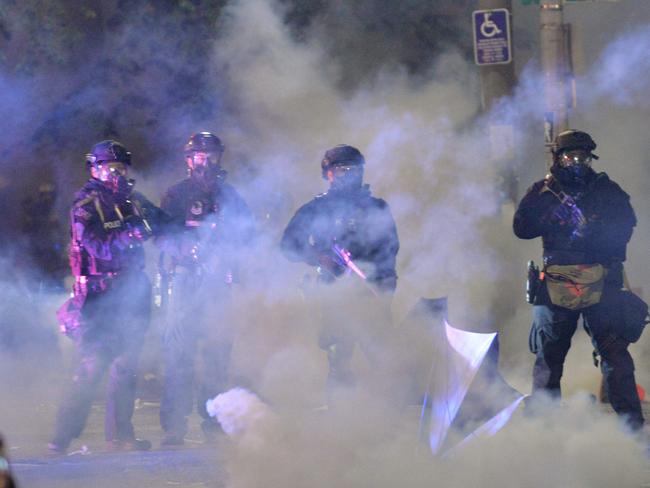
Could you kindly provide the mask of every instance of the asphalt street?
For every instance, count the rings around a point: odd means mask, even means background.
[[[224,487],[227,483],[227,475],[224,469],[224,451],[229,440],[224,435],[212,444],[206,444],[202,438],[197,415],[193,416],[185,446],[173,449],[159,447],[162,434],[158,422],[159,404],[152,403],[139,403],[134,418],[138,436],[153,441],[152,451],[142,452],[110,452],[103,441],[103,405],[95,404],[87,426],[81,437],[71,445],[67,455],[52,456],[46,451],[47,432],[29,432],[26,428],[8,437],[9,452],[14,474],[20,487],[40,488],[63,487],[73,488],[82,487],[102,488],[107,487],[143,488],[148,487]]]

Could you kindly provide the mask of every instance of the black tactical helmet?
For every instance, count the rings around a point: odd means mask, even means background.
[[[555,142],[555,153],[558,154],[564,151],[575,149],[584,149],[591,152],[598,146],[596,144],[588,133],[576,130],[566,130],[557,135]],[[593,158],[598,159],[595,154]]]
[[[98,162],[107,161],[118,161],[131,166],[131,154],[120,142],[113,140],[104,140],[94,145],[91,150],[90,153],[86,154],[86,162],[88,166]]]
[[[210,132],[201,132],[192,134],[185,146],[185,152],[188,153],[194,152],[217,153],[221,153],[224,151],[225,147],[219,138]]]
[[[362,154],[357,148],[348,145],[340,144],[326,151],[321,163],[322,174],[323,178],[327,179],[327,171],[331,168],[337,166],[361,166],[365,165],[365,160]]]

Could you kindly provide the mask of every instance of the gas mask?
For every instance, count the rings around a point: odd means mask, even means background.
[[[135,180],[128,178],[128,167],[125,163],[117,161],[103,161],[93,164],[91,172],[92,176],[103,183],[115,196],[128,197],[132,191]]]
[[[326,169],[326,178],[330,183],[330,189],[336,191],[346,191],[355,190],[361,187],[363,183],[363,166],[359,165],[336,165]]]
[[[571,186],[580,186],[585,184],[587,179],[593,172],[591,165],[593,157],[589,150],[580,148],[562,151],[557,157],[552,172],[558,179],[562,183]]]
[[[187,154],[186,161],[190,177],[205,189],[209,189],[224,172],[220,165],[221,153],[205,152],[195,151]]]

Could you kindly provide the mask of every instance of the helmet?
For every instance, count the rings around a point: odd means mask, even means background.
[[[118,161],[131,166],[131,154],[120,142],[113,140],[104,140],[94,145],[91,150],[86,156],[86,162],[89,166],[98,162],[107,161]]]
[[[553,155],[554,161],[550,171],[560,182],[571,187],[581,187],[585,185],[588,179],[595,174],[591,167],[591,160],[599,158],[591,152],[596,148],[596,144],[593,140],[590,135],[584,132],[575,130],[567,130],[558,134],[555,140]]]
[[[597,148],[596,144],[588,133],[576,130],[566,130],[557,135],[555,141],[555,152],[558,154],[563,151],[574,149],[584,149],[590,152]]]
[[[332,167],[341,166],[361,166],[365,165],[365,160],[360,151],[356,148],[348,145],[340,144],[326,151],[321,163],[322,175],[324,179],[327,179],[327,173]]]
[[[225,147],[219,138],[210,132],[200,132],[191,135],[185,146],[185,153],[188,172],[191,178],[206,190],[211,188],[218,178],[223,178],[226,174],[221,168],[221,160]]]
[[[92,177],[100,182],[118,196],[126,198],[130,194],[134,184],[134,180],[128,178],[128,168],[131,164],[131,153],[119,142],[112,140],[105,140],[94,145],[90,153],[86,154],[86,162]]]
[[[210,132],[201,132],[192,134],[185,146],[185,153],[197,152],[216,153],[221,153],[224,151],[225,147],[219,138]]]

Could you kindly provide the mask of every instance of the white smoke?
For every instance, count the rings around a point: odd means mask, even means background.
[[[261,189],[280,189],[291,195],[281,210],[286,223],[294,209],[325,187],[319,181],[318,163],[325,149],[342,142],[358,146],[367,159],[366,176],[375,194],[389,201],[403,243],[398,258],[399,284],[392,311],[398,322],[421,296],[449,296],[452,325],[502,331],[504,373],[524,392],[529,388],[532,357],[526,347],[531,312],[522,304],[525,261],[540,255],[540,242],[518,242],[511,232],[512,206],[502,204],[496,184],[501,162],[491,157],[487,118],[477,118],[477,80],[475,70],[453,51],[439,58],[427,76],[414,80],[403,70],[390,68],[353,90],[342,92],[338,87],[341,67],[320,48],[317,35],[295,43],[283,23],[281,6],[271,2],[248,0],[230,2],[224,38],[215,45],[215,69],[227,77],[238,106],[230,133],[223,134],[240,157],[255,162],[258,171],[250,186],[238,181],[248,199],[266,205]],[[436,480],[445,486],[612,486],[612,465],[626,466],[616,481],[623,486],[638,486],[643,480],[643,455],[638,445],[619,429],[616,419],[601,414],[581,397],[572,398],[565,409],[553,411],[537,420],[517,419],[494,439],[478,441],[446,462],[434,461],[417,443],[417,415],[399,410],[363,389],[343,401],[341,409],[319,411],[316,391],[324,386],[325,354],[307,344],[316,337],[319,322],[298,295],[297,280],[306,267],[283,262],[281,257],[254,266],[258,294],[250,302],[264,305],[241,315],[235,362],[272,401],[273,427],[260,427],[253,450],[234,443],[230,466],[233,486],[428,486]],[[512,98],[499,108],[502,117],[516,125],[515,140],[526,141],[537,128],[531,120],[540,113],[539,78],[533,66]],[[567,363],[566,391],[596,386],[598,372],[590,363],[590,345],[582,333]],[[535,179],[543,176],[544,166],[540,143],[538,156],[524,158],[520,166]],[[355,355],[355,369],[365,381],[369,366],[362,354]],[[607,91],[603,84],[584,110],[586,114]],[[588,125],[584,125],[604,146],[613,143]],[[299,388],[290,389],[304,366],[307,374]],[[415,342],[403,349],[412,353],[419,348]],[[254,354],[261,344],[268,345],[263,354]],[[281,229],[269,229],[276,239]],[[308,391],[304,399],[297,390]]]
[[[544,416],[532,419],[519,416],[493,437],[479,438],[443,457],[432,458],[425,445],[416,444],[417,412],[402,413],[401,417],[381,418],[377,406],[357,397],[346,406],[346,411],[305,411],[302,415],[271,408],[250,392],[234,389],[210,401],[211,413],[216,416],[233,443],[230,464],[231,486],[238,488],[256,488],[260,486],[285,486],[294,488],[338,486],[342,488],[364,486],[383,487],[404,486],[416,488],[429,486],[433,483],[451,488],[471,486],[527,486],[531,487],[562,486],[572,487],[603,486],[639,487],[644,482],[645,450],[621,430],[614,417],[601,414],[585,395],[571,397],[563,407],[550,410]]]
[[[524,262],[540,255],[541,243],[516,241],[510,229],[513,206],[501,205],[499,189],[494,188],[501,162],[490,157],[488,118],[478,118],[478,82],[475,66],[468,65],[463,55],[452,51],[440,57],[428,73],[415,77],[399,67],[387,68],[354,89],[341,90],[342,68],[322,47],[319,30],[302,42],[294,42],[282,20],[283,8],[273,1],[238,0],[228,3],[212,65],[220,81],[215,87],[215,98],[227,91],[231,110],[208,127],[193,127],[171,104],[168,125],[184,137],[193,130],[216,130],[227,144],[226,163],[232,181],[242,191],[260,219],[264,234],[247,257],[241,287],[234,292],[235,313],[225,318],[215,311],[215,320],[231,321],[237,332],[232,376],[243,378],[265,401],[241,389],[214,400],[212,407],[234,439],[229,464],[233,487],[403,486],[641,486],[644,460],[638,446],[619,429],[615,418],[599,414],[583,397],[571,398],[565,408],[533,421],[517,418],[498,437],[477,442],[445,462],[432,459],[424,446],[416,445],[418,412],[397,410],[363,390],[343,399],[339,410],[322,410],[327,361],[316,345],[320,323],[309,301],[297,286],[308,267],[286,262],[276,249],[279,235],[295,208],[326,187],[320,179],[319,161],[326,149],[341,142],[358,146],[367,158],[366,178],[376,195],[387,199],[397,222],[402,245],[398,258],[399,285],[392,309],[398,323],[420,296],[449,296],[452,325],[501,331],[503,374],[522,391],[529,391],[532,356],[527,350],[530,310],[523,303]],[[640,221],[630,249],[632,283],[650,289],[646,242],[650,238],[647,157],[647,27],[627,28],[579,82],[578,110],[572,116],[573,126],[591,132],[599,145],[599,168],[607,171],[630,192]],[[530,151],[519,151],[522,188],[543,175],[540,80],[534,66],[525,67],[516,94],[499,109],[515,127],[514,138]],[[591,346],[583,333],[578,333],[566,366],[565,391],[597,388],[598,372],[591,364]],[[33,118],[28,105],[2,99],[14,123],[5,140],[16,140]],[[177,161],[175,173],[137,186],[154,199],[168,183],[184,175],[180,153],[159,157]],[[610,9],[591,34],[606,31],[611,39],[619,36],[616,12]],[[643,0],[627,1],[616,6],[629,12],[625,23],[642,22]],[[377,378],[363,353],[356,353],[353,364],[362,381]],[[426,355],[427,348],[413,340],[399,345],[403,357]],[[20,406],[11,404],[7,425],[25,424]],[[51,432],[51,418],[41,418],[38,432]],[[648,368],[636,368],[642,383],[648,380]],[[145,88],[150,72],[140,80]],[[142,36],[140,24],[132,31]]]
[[[251,443],[256,446],[260,445],[263,441],[260,435],[264,432],[263,423],[267,422],[272,414],[270,408],[265,404],[254,393],[242,388],[234,388],[208,401],[206,405],[207,411],[211,416],[216,418],[227,436],[239,438],[242,442]]]

